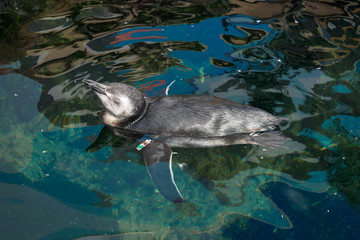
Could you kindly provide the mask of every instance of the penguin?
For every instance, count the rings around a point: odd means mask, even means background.
[[[86,79],[82,81],[94,91],[101,101],[104,107],[101,113],[102,122],[111,129],[114,134],[120,137],[136,140],[140,143],[136,149],[143,151],[143,156],[149,175],[161,194],[167,199],[175,203],[182,203],[184,200],[174,181],[172,166],[172,157],[173,153],[170,147],[205,147],[222,146],[238,144],[253,144],[281,148],[285,148],[286,137],[279,134],[277,127],[286,119],[277,117],[258,108],[224,99],[206,95],[170,95],[147,98],[137,89],[133,86],[120,82],[104,84],[92,80]]]

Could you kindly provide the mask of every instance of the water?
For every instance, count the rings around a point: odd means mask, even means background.
[[[111,1],[49,4],[45,1],[37,1],[31,6],[9,2],[2,15],[0,69],[1,130],[0,192],[0,239],[252,239],[359,239],[360,209],[360,161],[359,58],[359,3],[355,1],[342,1],[277,3],[273,1],[245,1],[241,2],[211,1],[206,3],[184,2],[138,3],[119,4]],[[173,149],[179,154],[173,157],[173,168],[176,182],[187,203],[177,206],[165,200],[153,185],[144,165],[142,157],[135,149],[136,143],[115,137],[101,125],[98,115],[102,107],[94,93],[81,83],[85,77],[102,82],[125,82],[133,85],[150,97],[168,94],[208,94],[255,106],[275,115],[288,118],[288,124],[281,126],[281,133],[292,139],[286,150],[244,145],[203,149]]]

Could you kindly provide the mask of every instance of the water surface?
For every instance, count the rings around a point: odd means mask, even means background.
[[[357,1],[280,2],[274,1],[201,1],[151,3],[145,2],[117,3],[113,1],[70,1],[53,4],[37,0],[32,7],[38,10],[30,14],[31,6],[8,4],[1,16],[8,25],[2,33],[0,63],[1,138],[0,185],[0,239],[242,239],[359,239],[360,209],[360,126],[359,91],[360,61],[359,5]],[[198,149],[173,149],[179,154],[173,157],[174,178],[187,203],[178,206],[164,199],[154,186],[134,142],[117,138],[101,124],[99,116],[102,106],[95,94],[81,82],[86,77],[103,83],[124,82],[139,88],[146,96],[189,94],[207,94],[254,106],[280,117],[287,117],[288,123],[280,127],[281,133],[292,140],[286,150],[250,145],[243,145]],[[187,168],[178,168],[179,163],[187,163]]]

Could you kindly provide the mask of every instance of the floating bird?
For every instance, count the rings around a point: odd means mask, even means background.
[[[102,122],[110,128],[116,136],[133,139],[140,142],[137,149],[142,151],[147,170],[160,193],[167,199],[176,203],[180,203],[184,201],[174,181],[172,169],[172,157],[173,153],[170,147],[205,147],[222,146],[238,144],[253,144],[281,148],[285,148],[286,137],[280,135],[276,128],[284,119],[277,117],[258,108],[211,96],[203,95],[172,95],[147,98],[136,88],[124,83],[114,83],[104,84],[87,79],[82,81],[89,86],[97,95],[104,106],[101,116]]]

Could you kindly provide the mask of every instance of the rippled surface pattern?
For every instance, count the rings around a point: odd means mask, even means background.
[[[0,78],[1,133],[0,180],[0,239],[76,239],[80,240],[119,239],[360,239],[360,49],[360,4],[356,1],[201,1],[123,1],[37,1],[30,6],[12,1],[1,3]],[[133,85],[149,97],[164,95],[207,94],[254,106],[288,120],[287,124],[280,127],[282,134],[291,139],[287,150],[250,145],[242,145],[197,149],[174,149],[178,154],[173,157],[173,169],[176,182],[186,200],[185,204],[174,204],[164,199],[152,183],[140,153],[136,151],[136,142],[118,138],[101,125],[99,116],[102,106],[95,94],[81,82],[86,77],[103,83],[124,82]]]

